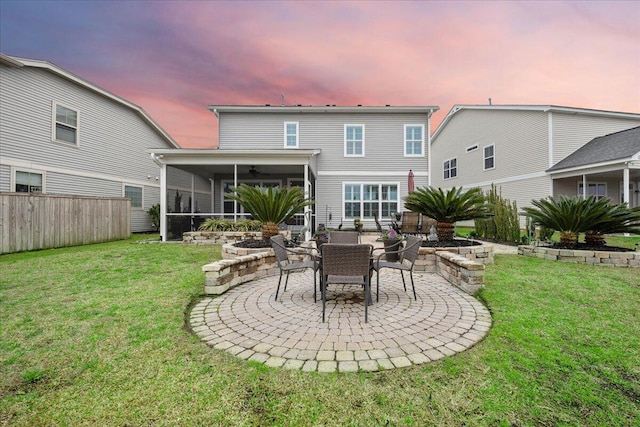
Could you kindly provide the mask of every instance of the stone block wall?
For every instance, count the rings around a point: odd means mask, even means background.
[[[192,244],[220,244],[233,243],[244,240],[258,240],[262,239],[262,232],[219,232],[197,231],[192,232],[185,232],[183,235],[183,243]],[[285,238],[290,239],[290,230],[283,230],[279,233],[285,236]]]
[[[210,295],[219,295],[236,286],[267,276],[278,274],[278,270],[273,252],[272,251],[240,256],[233,259],[225,259],[202,266],[202,270],[205,274],[205,294]]]
[[[528,256],[551,260],[604,266],[640,268],[640,252],[622,252],[600,251],[561,249],[556,249],[547,247],[527,245],[522,245],[518,247],[518,255]]]
[[[493,246],[489,245],[477,245],[479,246],[463,247],[439,248],[421,247],[414,267],[416,271],[437,272],[437,261],[436,252],[446,252],[456,254],[466,259],[471,260],[484,265],[494,263],[494,257]]]
[[[476,294],[484,285],[484,277],[485,265],[474,260],[469,259],[459,254],[447,251],[437,251],[435,255],[436,257],[436,272],[450,283],[471,295]]]

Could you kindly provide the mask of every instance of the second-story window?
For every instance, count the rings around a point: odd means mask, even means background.
[[[405,157],[424,157],[423,142],[423,133],[424,125],[405,125],[405,136],[404,153]]]
[[[484,146],[484,170],[494,169],[495,165],[495,152],[494,145]]]
[[[365,153],[365,138],[364,125],[345,125],[345,136],[344,153],[345,157],[364,157]]]
[[[299,144],[298,122],[284,122],[284,148],[298,148]]]
[[[443,166],[443,178],[446,179],[455,178],[457,175],[457,158],[453,158],[448,160],[444,161]]]
[[[64,142],[78,145],[78,112],[70,108],[54,103],[53,107],[54,109],[54,120],[53,139],[56,141]]]

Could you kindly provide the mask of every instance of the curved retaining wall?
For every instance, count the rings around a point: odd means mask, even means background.
[[[452,248],[441,249],[437,248],[421,248],[414,269],[418,271],[430,272],[440,275],[453,285],[470,294],[476,294],[484,285],[484,277],[485,263],[493,263],[493,246],[478,246],[476,247]],[[205,295],[219,295],[234,287],[262,277],[280,274],[272,249],[252,249],[238,248],[229,243],[222,246],[222,252],[225,259],[203,266],[202,270],[205,274]]]
[[[625,267],[640,268],[640,252],[620,252],[558,249],[538,246],[526,245],[522,245],[518,247],[518,255],[528,256],[551,260],[596,265],[615,267]]]

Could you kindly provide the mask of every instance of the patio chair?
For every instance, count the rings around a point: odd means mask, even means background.
[[[359,233],[354,231],[329,231],[329,243],[346,244],[359,244]]]
[[[420,223],[420,213],[407,211],[408,212],[403,212],[402,216],[401,233],[404,234],[421,234]]]
[[[365,303],[365,323],[368,322],[368,305],[371,304],[370,281],[370,271],[372,250],[372,246],[368,244],[333,244],[329,243],[322,246],[322,266],[321,291],[323,304],[322,321],[325,321],[327,289],[327,284],[351,284],[364,285]]]
[[[313,269],[314,283],[314,302],[316,302],[317,283],[316,274],[319,268],[319,264],[317,254],[313,254],[314,248],[305,248],[294,250],[286,247],[283,235],[271,236],[271,244],[274,251],[278,267],[280,271],[280,275],[275,296],[275,300],[277,300],[282,279],[283,273],[287,273],[283,292],[286,291],[290,272],[309,268]],[[300,256],[300,255],[309,256],[309,259],[304,261],[292,261],[288,258],[290,253]]]
[[[376,272],[376,301],[379,302],[379,278],[380,270],[384,268],[388,268],[400,270],[405,292],[407,291],[404,275],[404,271],[409,271],[415,301],[417,298],[413,275],[413,270],[422,241],[421,236],[413,236],[409,235],[406,239],[405,246],[397,251],[383,253],[375,257],[373,264],[373,268]],[[386,256],[386,254],[395,252],[399,254],[399,262],[391,262],[381,259]]]

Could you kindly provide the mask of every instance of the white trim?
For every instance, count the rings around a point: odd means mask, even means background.
[[[54,100],[52,103],[52,129],[51,138],[53,142],[62,144],[67,146],[76,147],[80,147],[80,111],[78,108],[63,104]],[[75,130],[75,142],[71,142],[62,140],[56,138],[57,118],[57,106],[76,112],[76,123],[75,127],[65,123],[59,123],[62,125],[71,128]]]
[[[488,144],[490,145],[483,146],[483,171],[487,171],[494,170],[496,167],[496,155],[495,144]],[[490,168],[486,168],[486,160],[490,157],[487,157],[486,153],[486,149],[489,147],[493,147],[493,152],[492,156],[490,156],[493,160],[493,166]]]
[[[41,194],[46,194],[46,171],[41,169],[36,169],[24,167],[20,167],[10,166],[10,183],[9,192],[16,192],[16,172],[24,172],[34,174],[38,174],[42,175],[42,183]]]
[[[344,157],[365,157],[365,124],[344,124]],[[347,154],[347,127],[362,127],[362,154]]]
[[[429,115],[427,121],[427,129],[426,133],[427,139],[427,155],[428,157],[427,162],[427,166],[428,186],[431,186],[431,176],[430,172],[432,169],[432,154],[431,146],[432,142],[431,133],[431,125],[430,123],[431,115]],[[415,171],[414,174],[415,176]]]
[[[557,175],[575,172],[582,171],[589,171],[589,174],[592,169],[607,168],[600,171],[605,171],[620,169],[624,167],[625,163],[628,163],[628,159],[618,159],[605,162],[595,163],[560,169],[548,172],[551,176]],[[613,165],[617,165],[620,167],[605,168]]]
[[[466,147],[465,151],[466,153],[470,153],[478,150],[479,146],[480,145],[476,143],[476,144]]]
[[[404,124],[403,140],[404,140],[403,150],[403,154],[405,158],[421,158],[425,157],[425,133],[424,124]],[[412,128],[417,127],[421,129],[420,154],[407,154],[407,128]]]
[[[363,199],[364,193],[362,185],[378,185],[380,191],[378,196],[382,196],[381,186],[386,185],[390,186],[395,185],[397,192],[397,198],[395,201],[397,204],[396,212],[400,210],[402,199],[400,195],[400,182],[390,182],[368,181],[342,181],[341,217],[341,221],[353,220],[358,219],[362,221],[371,220],[371,219],[363,217],[365,200]],[[358,218],[351,217],[347,218],[345,214],[345,203],[347,202],[345,199],[345,189],[346,185],[360,185],[360,217]],[[386,219],[389,217],[382,217],[381,212],[380,212],[383,200],[378,198],[378,214],[380,219]],[[386,200],[386,202],[393,202],[390,200]],[[349,201],[354,203],[356,201]]]
[[[126,194],[126,187],[139,188],[141,189],[141,206],[133,206],[133,201],[131,204],[131,209],[134,210],[141,211],[139,210],[144,210],[144,186],[137,185],[131,184],[127,182],[122,182],[122,197],[127,197]]]
[[[297,121],[285,121],[284,124],[284,148],[287,149],[295,149],[299,148],[299,122]],[[291,125],[289,124],[297,126],[296,127],[295,138],[296,136],[295,146],[289,146],[288,143],[287,139],[288,135],[287,130],[287,125]]]
[[[548,168],[551,168],[553,165],[553,128],[552,113],[550,110],[548,113]]]
[[[545,172],[536,172],[533,173],[505,178],[487,181],[481,182],[476,182],[472,184],[468,184],[463,186],[465,188],[480,187],[484,187],[489,186],[492,184],[502,184],[515,182],[530,179],[538,178],[548,176]]]
[[[406,177],[408,173],[406,170],[402,171],[354,171],[350,170],[348,171],[344,170],[332,171],[323,171],[321,170],[317,172],[317,176],[348,176],[371,177],[373,178],[382,176],[391,177],[399,176],[400,177]],[[416,172],[414,168],[414,176],[426,177],[430,176],[428,172],[417,171]]]

